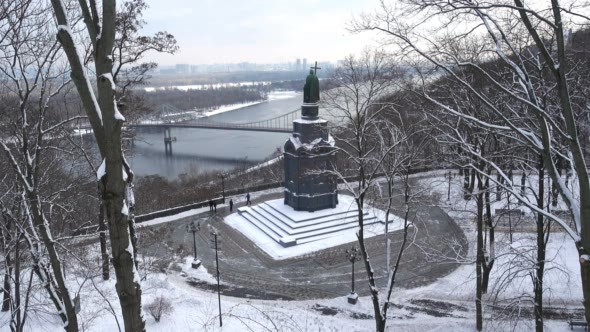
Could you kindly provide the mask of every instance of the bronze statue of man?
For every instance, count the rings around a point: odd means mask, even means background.
[[[310,72],[306,79],[306,82],[304,86],[304,98],[303,103],[316,103],[320,100],[319,87],[319,80],[312,69]]]

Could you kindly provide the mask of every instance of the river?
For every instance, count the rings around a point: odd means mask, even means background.
[[[135,173],[140,176],[156,174],[173,180],[183,173],[193,174],[209,171],[227,171],[244,164],[252,164],[263,161],[269,157],[272,153],[281,148],[290,134],[243,131],[179,128],[171,128],[171,135],[177,139],[172,145],[172,155],[167,157],[164,147],[164,129],[137,129],[135,143],[131,146],[127,156]],[[301,93],[284,94],[278,93],[270,97],[268,101],[254,105],[215,115],[209,117],[210,121],[240,123],[258,121],[276,117],[300,108],[302,101]]]

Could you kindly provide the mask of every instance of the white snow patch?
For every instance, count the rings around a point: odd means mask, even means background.
[[[118,109],[117,104],[115,99],[113,99],[114,115],[115,119],[123,121],[125,121],[125,117],[122,115]]]
[[[97,171],[97,180],[101,180],[104,175],[106,175],[106,161],[104,158],[103,160],[99,167]]]
[[[129,213],[128,206],[126,202],[124,200],[123,202],[123,206],[121,212],[124,215],[128,215]]]
[[[173,221],[181,219],[203,213],[209,211],[209,207],[204,207],[202,208],[193,209],[183,212],[169,216],[157,218],[144,222],[136,224],[136,227],[142,227],[156,225]],[[218,207],[222,207],[226,205],[218,205]]]
[[[193,258],[191,257],[185,257],[184,261],[184,265],[182,267],[182,271],[190,278],[198,280],[203,281],[209,284],[217,284],[217,280],[216,276],[208,272],[202,263],[198,269],[192,268]],[[224,284],[223,281],[219,283]]]
[[[115,85],[113,77],[111,73],[104,73],[106,74],[101,74],[100,77],[106,79],[110,82],[112,90],[115,91],[116,89],[116,85]]]

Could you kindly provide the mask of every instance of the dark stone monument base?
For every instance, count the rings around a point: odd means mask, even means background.
[[[328,121],[318,118],[319,103],[304,103],[301,107],[302,117],[293,121],[293,134],[284,145],[284,168],[285,180],[284,203],[297,211],[307,211],[312,212],[335,207],[338,203],[338,197],[337,182],[332,169],[335,161],[336,148],[334,139],[329,134]]]
[[[338,196],[336,192],[334,193],[324,194],[312,196],[298,196],[292,193],[285,189],[284,196],[284,200],[285,204],[291,206],[294,210],[299,211],[307,211],[312,212],[324,209],[331,208],[335,208],[338,203]]]
[[[307,119],[316,119],[318,118],[319,110],[319,105],[316,103],[304,103],[301,108],[302,118]]]
[[[310,119],[302,118],[302,119],[293,120],[294,134],[301,143],[310,143],[319,138],[328,141],[328,121],[317,118],[315,119]]]

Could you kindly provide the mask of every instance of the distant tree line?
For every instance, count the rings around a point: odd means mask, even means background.
[[[299,80],[291,80],[285,81],[273,82],[268,86],[269,90],[287,90],[298,91],[302,91],[305,83],[305,79],[301,79]]]
[[[182,110],[197,109],[210,109],[218,106],[265,100],[267,96],[266,92],[261,89],[262,85],[257,86],[239,87],[225,87],[196,90],[165,89],[142,93],[147,103],[157,109],[160,105],[168,104]]]
[[[219,72],[213,73],[200,73],[189,76],[167,75],[159,75],[155,76],[150,79],[150,84],[154,84],[154,86],[177,85],[213,84],[221,83],[242,82],[277,82],[281,81],[288,82],[294,80],[304,80],[308,72],[294,71],[244,71],[242,72],[231,72],[223,73]],[[317,73],[320,78],[329,76],[327,71],[320,70]]]

